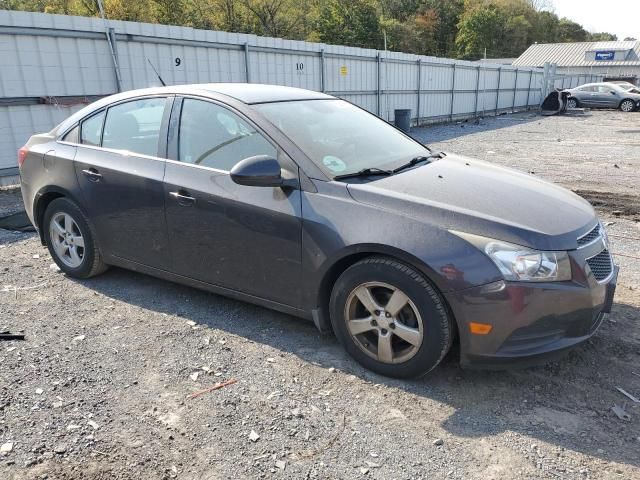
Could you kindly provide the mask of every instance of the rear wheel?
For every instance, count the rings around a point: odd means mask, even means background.
[[[393,259],[382,257],[372,257],[354,264],[339,277],[333,289],[330,305],[331,319],[334,331],[349,354],[365,367],[383,375],[399,378],[409,378],[425,374],[436,366],[447,353],[452,343],[453,331],[452,321],[439,294],[426,278],[414,269]]]
[[[574,109],[578,107],[578,101],[574,98],[569,98],[567,101],[567,108],[572,109]]]
[[[635,108],[635,104],[632,100],[628,99],[622,101],[619,108],[624,112],[632,112]]]
[[[75,203],[66,198],[57,198],[50,203],[46,209],[42,226],[45,230],[46,242],[51,256],[62,271],[71,276],[78,278],[88,278],[100,274],[108,268],[103,262],[95,241],[93,233],[83,213]]]

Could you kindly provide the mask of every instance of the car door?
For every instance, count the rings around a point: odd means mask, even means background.
[[[596,88],[592,86],[585,86],[587,87],[582,87],[576,90],[576,96],[581,106],[589,107],[593,107],[598,105],[597,100],[597,95]]]
[[[164,198],[163,181],[165,165],[164,156],[159,150],[166,149],[166,141],[160,141],[162,131],[166,132],[172,98],[161,96],[133,99],[110,106],[86,119],[80,123],[80,142],[75,160],[76,175],[80,184],[83,204],[95,229],[100,246],[107,259],[111,256],[162,269],[169,268],[170,258],[164,213]]]
[[[229,174],[232,167],[241,160],[256,155],[268,155],[279,160],[282,166],[297,175],[297,168],[273,142],[269,139],[250,121],[225,105],[204,99],[182,98],[176,100],[172,114],[169,138],[169,158],[165,174],[166,215],[174,269],[177,274],[298,308],[300,297],[301,261],[301,192],[296,188],[242,186],[233,182]]]
[[[598,86],[599,96],[599,101],[602,106],[610,108],[617,108],[621,100],[621,98],[616,90],[612,88],[607,86],[602,85]]]

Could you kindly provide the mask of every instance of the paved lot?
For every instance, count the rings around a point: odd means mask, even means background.
[[[454,354],[426,378],[415,381],[394,381],[366,372],[347,357],[333,338],[320,336],[310,324],[267,310],[116,268],[90,281],[75,281],[50,269],[51,258],[32,234],[0,233],[0,330],[25,330],[27,342],[0,342],[0,445],[12,444],[10,452],[0,453],[1,479],[156,479],[288,478],[471,479],[640,479],[640,407],[616,390],[617,386],[640,397],[640,260],[619,256],[622,272],[614,311],[592,340],[560,360],[543,367],[507,372],[461,371]],[[597,202],[612,235],[614,252],[640,257],[638,176],[640,172],[639,114],[596,112],[587,116],[542,118],[531,113],[414,131],[435,146],[527,170],[581,192]],[[20,207],[15,191],[0,191],[0,214]],[[191,399],[190,394],[231,378],[238,382]],[[617,404],[631,417],[622,421],[611,410]]]

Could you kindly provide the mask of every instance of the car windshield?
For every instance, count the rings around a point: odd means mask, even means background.
[[[429,154],[429,150],[417,142],[409,138],[381,119],[343,100],[322,100],[294,101],[261,104],[255,106],[263,115],[286,135],[330,177],[352,173],[367,169],[391,169],[417,156]]]

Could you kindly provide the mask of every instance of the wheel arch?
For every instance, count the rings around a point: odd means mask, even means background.
[[[34,221],[38,231],[42,245],[46,245],[46,237],[43,226],[44,216],[47,208],[52,201],[58,198],[67,198],[72,201],[82,210],[83,210],[76,198],[67,190],[57,186],[49,186],[41,188],[35,196],[33,208]]]
[[[355,245],[343,251],[324,271],[318,286],[313,315],[314,322],[321,332],[332,333],[332,329],[329,315],[329,303],[334,285],[341,274],[354,264],[366,258],[376,256],[389,258],[405,264],[421,273],[429,281],[439,294],[451,319],[456,331],[454,334],[457,338],[457,321],[443,292],[443,285],[435,271],[415,256],[403,250],[386,245],[374,244],[367,244],[363,245]]]

